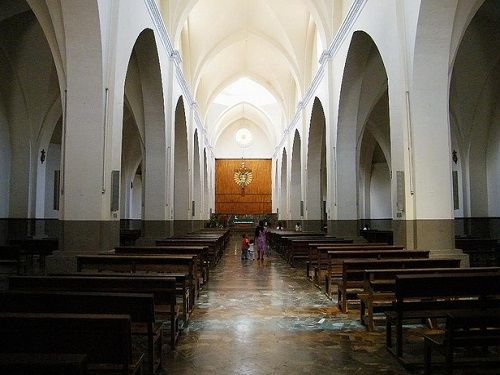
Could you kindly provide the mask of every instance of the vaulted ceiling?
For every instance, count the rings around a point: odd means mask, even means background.
[[[309,86],[317,70],[319,57],[333,36],[335,20],[340,20],[343,0],[160,0],[161,10],[175,47],[181,54],[184,74],[199,107],[200,115],[206,125],[213,144],[224,129],[237,121],[246,120],[265,128],[266,135],[274,145],[283,129],[294,115],[297,104]]]

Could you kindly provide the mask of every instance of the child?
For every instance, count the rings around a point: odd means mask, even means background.
[[[252,238],[249,242],[248,254],[248,258],[254,260],[255,260],[254,242],[254,241]]]
[[[248,259],[249,240],[248,239],[246,234],[245,232],[242,236],[241,249],[241,259],[244,260]]]

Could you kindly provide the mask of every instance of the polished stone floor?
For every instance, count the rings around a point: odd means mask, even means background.
[[[210,282],[202,291],[191,320],[183,332],[176,351],[166,354],[164,374],[374,374],[408,374],[405,370],[385,349],[384,332],[368,333],[359,323],[355,312],[349,315],[340,313],[334,303],[330,300],[306,278],[304,268],[293,269],[278,256],[272,256],[261,262],[254,260],[241,261],[238,247],[239,241],[234,238],[221,261],[212,272]]]

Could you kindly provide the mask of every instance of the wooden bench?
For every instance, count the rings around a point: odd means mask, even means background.
[[[354,296],[351,300],[357,300],[357,293],[362,292],[365,270],[392,268],[408,269],[417,268],[458,268],[460,265],[460,259],[452,258],[441,258],[437,259],[385,259],[375,260],[371,259],[363,260],[344,260],[342,263],[342,275],[338,278],[329,278],[327,281],[327,294],[331,295],[332,285],[336,285],[338,290],[337,298],[340,309],[344,312],[348,312],[348,305],[349,295]]]
[[[386,346],[392,352],[392,325],[396,326],[396,350],[395,354],[399,359],[403,354],[403,322],[412,319],[430,319],[443,318],[449,313],[453,313],[458,310],[477,310],[500,307],[500,272],[478,272],[478,273],[456,274],[458,273],[441,274],[396,275],[395,300],[392,310],[386,311]]]
[[[182,300],[181,304],[182,306],[182,321],[180,325],[181,327],[187,324],[194,305],[190,300],[190,296],[193,289],[192,284],[192,279],[188,273],[172,273],[135,273],[131,274],[127,273],[125,277],[135,277],[139,278],[150,277],[160,278],[164,277],[169,278],[174,278],[176,281],[176,296]],[[78,272],[80,273],[54,274],[48,274],[48,276],[68,276],[91,277],[115,277],[120,276],[120,273],[114,272]]]
[[[325,233],[319,232],[302,232],[288,231],[272,230],[267,231],[267,239],[272,249],[284,257],[284,255],[286,248],[286,243],[288,239],[293,238],[303,238],[307,237],[312,238],[325,237]]]
[[[3,274],[21,274],[21,265],[24,265],[24,262],[21,261],[21,249],[19,246],[11,245],[0,245],[0,265]]]
[[[176,255],[193,254],[197,256],[198,262],[198,269],[201,270],[201,276],[204,284],[209,281],[209,265],[208,246],[139,246],[119,246],[115,248],[114,253],[118,255]]]
[[[352,240],[334,237],[320,236],[307,236],[303,237],[293,237],[289,238],[286,242],[287,247],[284,255],[292,267],[295,267],[296,261],[299,260],[309,260],[310,254],[310,245],[317,242],[320,243],[326,243],[334,245],[337,244],[352,244]],[[309,265],[306,263],[307,267]]]
[[[321,271],[326,270],[328,263],[328,259],[326,255],[327,251],[332,250],[341,250],[345,248],[348,251],[353,248],[360,250],[368,246],[377,246],[378,249],[382,246],[389,248],[392,246],[380,243],[375,244],[369,243],[353,243],[353,240],[344,240],[336,242],[332,241],[327,241],[327,237],[325,239],[313,242],[309,242],[308,260],[306,270],[306,276],[311,279],[319,286],[320,275]],[[310,274],[311,268],[315,272],[311,278]],[[393,250],[402,249],[402,246],[397,248]]]
[[[120,314],[129,315],[132,323],[132,335],[136,337],[147,337],[148,361],[149,369],[151,374],[161,367],[162,341],[162,323],[157,323],[155,319],[155,311],[154,298],[152,294],[123,293],[68,292],[44,291],[19,291],[12,290],[0,292],[0,312],[21,313],[61,313],[84,314]]]
[[[154,295],[155,311],[160,320],[168,320],[170,331],[170,346],[174,349],[179,333],[178,310],[176,302],[176,282],[174,278],[162,277],[144,277],[140,278],[134,277],[58,276],[13,276],[8,278],[9,286],[9,290],[46,291],[96,292],[131,293],[146,293]]]
[[[424,374],[431,375],[432,349],[436,349],[443,353],[445,357],[447,374],[453,374],[453,369],[455,365],[454,355],[455,349],[460,348],[483,347],[483,354],[485,349],[491,346],[500,347],[500,309],[487,309],[483,311],[468,311],[456,312],[447,314],[444,333],[438,334],[428,334],[424,335]],[[494,359],[494,364],[498,366],[500,358],[497,354]],[[471,364],[471,359],[467,358],[465,363]],[[484,358],[481,358],[481,363],[484,364]],[[464,364],[464,360],[460,363]]]
[[[88,371],[87,356],[83,354],[45,353],[0,353],[0,374],[17,375],[87,375]]]
[[[191,292],[190,299],[193,303],[199,292],[200,278],[200,273],[197,266],[197,256],[192,254],[186,255],[76,255],[77,267],[77,272],[87,271],[96,272],[120,272],[131,273],[144,272],[148,273],[153,272],[168,273],[177,272],[184,272],[189,274],[193,281],[194,288]]]
[[[59,247],[57,238],[25,238],[21,239],[10,240],[9,244],[16,246],[20,248],[20,255],[25,262],[26,266],[26,272],[35,272],[35,263],[38,263],[38,272],[43,274],[45,271],[45,258],[54,251],[58,250]]]
[[[469,261],[471,266],[483,267],[486,266],[497,266],[498,250],[498,242],[496,239],[484,238],[455,238],[455,247],[463,250],[463,252],[469,255]]]
[[[428,259],[429,257],[430,251],[426,250],[394,250],[383,248],[376,250],[355,250],[353,248],[347,251],[343,249],[335,250],[329,250],[326,252],[327,262],[327,269],[325,279],[325,284],[330,280],[341,277],[342,273],[342,262],[348,260],[374,260],[397,259]],[[329,290],[329,286],[325,285],[325,289]]]
[[[409,274],[427,274],[450,273],[467,274],[465,273],[500,271],[500,267],[492,267],[490,268],[434,268],[412,269],[389,269],[365,270],[364,276],[363,291],[357,295],[360,300],[360,321],[367,326],[368,331],[373,331],[375,327],[374,312],[383,312],[391,308],[395,298],[395,279],[396,275]]]
[[[222,256],[224,248],[222,247],[222,243],[223,243],[221,239],[211,239],[197,238],[192,237],[188,238],[169,238],[156,240],[155,243],[156,246],[208,246],[208,254],[210,267],[214,267]]]
[[[0,353],[74,353],[87,355],[89,369],[98,372],[118,371],[122,374],[140,374],[142,370],[143,353],[136,353],[132,352],[131,327],[129,315],[86,314],[58,314],[36,313],[0,313]]]

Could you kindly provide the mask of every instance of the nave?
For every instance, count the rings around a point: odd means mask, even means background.
[[[382,327],[376,332],[366,332],[366,328],[359,323],[359,311],[353,310],[348,314],[341,313],[333,301],[306,279],[303,267],[293,268],[276,254],[266,258],[262,264],[257,260],[240,260],[240,233],[234,233],[223,257],[211,274],[209,283],[202,291],[187,328],[183,330],[175,352],[169,352],[164,362],[165,371],[161,374],[383,374],[407,374],[406,370],[385,350],[385,335]]]

